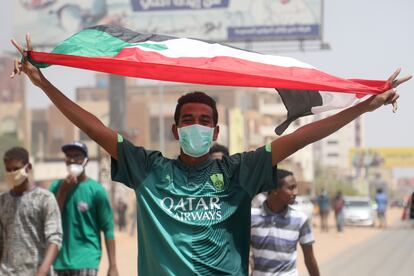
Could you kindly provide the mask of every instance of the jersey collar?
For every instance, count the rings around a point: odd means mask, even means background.
[[[186,164],[180,160],[180,158],[175,159],[175,165],[181,169],[187,171],[199,171],[203,170],[211,165],[214,161],[210,156],[209,158],[195,165],[191,166]]]

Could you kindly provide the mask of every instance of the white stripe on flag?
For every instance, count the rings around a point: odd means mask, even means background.
[[[322,105],[320,106],[312,107],[310,111],[314,114],[316,114],[332,110],[335,110],[344,108],[349,107],[355,104],[361,100],[355,96],[357,95],[348,93],[343,93],[323,92],[319,91],[320,94],[322,98]]]
[[[219,56],[224,56],[242,59],[254,62],[285,67],[298,67],[302,68],[315,69],[315,67],[292,58],[288,57],[261,54],[247,51],[230,47],[216,43],[208,43],[192,39],[184,38],[177,39],[173,39],[160,42],[148,41],[143,42],[142,44],[149,44],[166,45],[168,49],[162,50],[157,50],[150,48],[141,46],[139,43],[127,48],[138,48],[143,51],[156,52],[170,58],[181,58],[185,57],[189,58],[194,57],[213,58]]]

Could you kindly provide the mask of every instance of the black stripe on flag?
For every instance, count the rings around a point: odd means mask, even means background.
[[[96,30],[108,33],[112,36],[124,41],[128,43],[138,43],[150,40],[154,42],[160,42],[172,39],[176,39],[176,37],[163,35],[154,34],[146,33],[140,33],[132,31],[126,28],[120,26],[104,25],[98,25],[91,27],[85,29],[89,29]]]
[[[301,117],[309,115],[313,115],[311,108],[318,106],[322,106],[323,102],[319,91],[300,90],[282,89],[276,89],[280,96],[287,110],[287,117],[285,121],[281,124],[275,128],[275,133],[280,136],[289,126],[292,122]]]
[[[124,41],[128,43],[139,43],[147,41],[160,42],[173,39],[179,39],[180,37],[147,33],[139,33],[123,27],[114,25],[98,25],[90,27],[83,29],[85,30],[87,29],[96,30],[108,33],[110,35]],[[222,43],[220,43],[213,41],[206,40],[195,38],[188,38],[190,39],[200,41],[209,44],[220,44],[220,45],[235,49],[253,53],[260,54],[259,52],[248,50],[241,48]]]

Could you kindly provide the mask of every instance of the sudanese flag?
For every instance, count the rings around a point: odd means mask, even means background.
[[[278,134],[284,131],[292,121],[302,116],[319,113],[315,110],[329,110],[348,106],[352,102],[364,96],[379,94],[389,89],[392,85],[387,81],[378,81],[340,78],[323,72],[310,65],[289,57],[262,54],[232,47],[227,45],[215,42],[153,34],[138,33],[119,26],[101,25],[82,30],[57,45],[51,53],[38,52],[34,51],[29,52],[29,59],[36,66],[40,68],[54,64],[132,77],[153,79],[167,81],[198,84],[252,87],[277,88],[288,111],[288,118],[279,128]],[[338,92],[343,93],[322,93],[323,91]]]

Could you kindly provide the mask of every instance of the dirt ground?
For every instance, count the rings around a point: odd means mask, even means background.
[[[313,231],[315,240],[314,247],[315,256],[318,263],[320,265],[325,262],[329,261],[330,258],[334,258],[337,254],[366,240],[380,231],[387,231],[376,227],[350,227],[346,226],[342,234],[338,234],[334,222],[334,216],[332,211],[329,218],[329,233],[321,232],[319,228],[319,217],[315,217],[315,221],[313,224]],[[402,209],[396,208],[388,209],[387,214],[388,227],[401,218]],[[297,264],[299,275],[308,275],[303,258],[302,250],[298,248],[298,255]]]
[[[315,216],[313,224],[313,228],[315,239],[314,249],[316,258],[319,264],[322,264],[342,251],[366,240],[380,231],[385,231],[374,227],[345,227],[343,234],[339,235],[336,231],[334,224],[333,214],[330,214],[330,231],[327,233],[321,233],[319,229],[319,217]],[[137,238],[136,233],[131,237],[128,232],[119,232],[117,231],[115,235],[116,237],[117,255],[117,263],[120,276],[130,276],[137,275]],[[388,214],[388,223],[390,226],[393,222],[401,217],[402,209],[389,209]],[[302,253],[301,249],[298,249],[298,259],[297,264],[299,272],[299,275],[307,275]],[[105,276],[107,272],[108,263],[107,261],[106,250],[104,249],[98,276]]]

